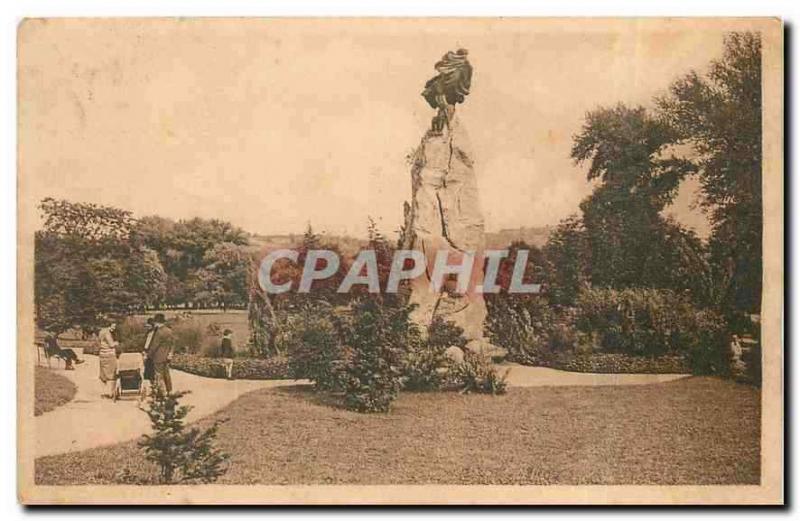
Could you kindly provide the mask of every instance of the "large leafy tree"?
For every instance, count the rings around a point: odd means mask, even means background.
[[[204,259],[204,266],[194,272],[193,282],[196,286],[195,297],[198,301],[218,305],[225,309],[232,306],[239,307],[243,306],[247,303],[249,274],[253,260],[245,248],[233,243],[225,242],[216,245],[206,252]]]
[[[693,71],[673,83],[669,95],[658,100],[660,112],[675,131],[679,140],[692,146],[696,156],[693,161],[697,169],[702,188],[701,203],[708,212],[713,226],[710,242],[711,258],[714,269],[717,303],[728,311],[758,312],[760,306],[762,262],[762,153],[761,42],[759,34],[746,32],[727,34],[724,43],[725,50],[722,58],[713,62],[707,74],[703,76]]]
[[[201,301],[212,302],[224,302],[217,299],[225,292],[221,289],[224,284],[230,286],[229,282],[222,282],[232,277],[241,277],[241,273],[223,273],[226,267],[230,267],[234,272],[240,272],[240,267],[236,263],[218,262],[217,255],[212,252],[222,244],[230,245],[226,252],[233,248],[243,248],[249,245],[248,233],[230,223],[221,220],[196,218],[177,222],[159,216],[150,216],[140,219],[135,230],[142,242],[157,253],[167,275],[166,292],[166,303],[176,305]],[[225,294],[224,303],[230,303],[234,301],[239,305],[247,300],[247,285],[243,284],[235,290],[236,295]]]
[[[581,203],[582,216],[591,255],[590,276],[592,284],[612,288],[639,287],[658,287],[702,293],[699,288],[703,265],[699,263],[691,264],[688,278],[678,269],[682,259],[676,257],[674,250],[692,250],[690,257],[702,260],[701,244],[690,232],[662,216],[662,211],[676,196],[680,181],[697,170],[694,163],[671,152],[671,146],[678,140],[675,130],[666,122],[649,114],[643,107],[630,108],[622,105],[611,108],[602,108],[589,113],[581,132],[575,138],[572,155],[577,164],[589,163],[588,180],[599,183],[593,193]]]
[[[94,327],[103,316],[116,313],[124,313],[161,302],[164,295],[166,276],[158,258],[153,251],[144,247],[133,232],[135,221],[129,212],[115,208],[91,204],[76,203],[48,198],[39,203],[45,223],[35,236],[35,302],[37,324],[59,333],[73,326]]]

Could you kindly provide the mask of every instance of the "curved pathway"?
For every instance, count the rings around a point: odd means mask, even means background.
[[[136,439],[151,430],[149,418],[139,407],[138,397],[126,397],[116,402],[100,397],[105,388],[98,378],[100,362],[96,356],[81,357],[87,362],[76,366],[74,371],[55,370],[69,379],[77,386],[77,392],[73,400],[34,419],[36,442],[35,456],[38,457],[88,449]],[[173,369],[171,373],[174,391],[192,391],[182,399],[181,404],[193,406],[186,419],[188,423],[209,415],[221,409],[243,394],[254,390],[307,383],[302,380],[229,380],[206,378]]]
[[[136,397],[125,398],[116,402],[99,398],[104,388],[98,378],[99,362],[97,356],[86,356],[86,363],[76,366],[76,371],[58,371],[76,384],[77,392],[72,401],[34,419],[36,438],[36,457],[72,452],[133,440],[150,431],[150,424],[147,416],[140,408]],[[254,390],[309,383],[304,380],[227,380],[202,377],[172,369],[173,388],[177,391],[192,391],[183,398],[182,403],[193,407],[187,417],[187,422],[192,422],[218,411],[243,394]],[[608,374],[576,373],[547,368],[506,363],[496,366],[502,371],[509,370],[508,385],[519,387],[552,386],[589,386],[654,384],[683,378],[690,375],[672,374]]]
[[[571,372],[543,367],[525,366],[509,362],[495,365],[501,374],[508,369],[509,373],[507,379],[508,385],[516,387],[564,386],[605,386],[614,385],[618,386],[651,384],[667,382],[691,376],[687,374],[617,374]]]

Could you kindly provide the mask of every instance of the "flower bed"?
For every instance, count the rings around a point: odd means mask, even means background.
[[[691,373],[691,367],[684,356],[668,355],[657,357],[635,356],[616,353],[593,353],[591,354],[563,354],[539,360],[537,365],[568,371],[595,373],[622,373],[675,374],[684,374]]]
[[[281,357],[272,357],[270,358],[235,358],[233,364],[233,377],[237,379],[261,380],[278,379],[291,379],[289,371],[287,360]],[[201,376],[212,378],[225,378],[225,371],[222,359],[206,357],[190,354],[175,354],[171,363],[172,368]]]

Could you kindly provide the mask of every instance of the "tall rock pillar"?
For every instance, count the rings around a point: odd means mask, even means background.
[[[406,218],[407,239],[405,248],[421,251],[428,261],[425,273],[411,282],[410,302],[418,305],[411,317],[419,326],[427,327],[436,316],[454,323],[464,330],[468,349],[494,356],[499,355],[498,350],[486,341],[483,330],[487,311],[482,294],[474,289],[483,282],[484,221],[481,209],[471,150],[467,133],[456,116],[452,114],[449,121],[441,131],[431,129],[427,131],[414,155],[411,169],[412,199]],[[446,252],[449,264],[460,264],[466,255],[474,255],[470,285],[465,293],[458,292],[454,283],[446,284],[439,292],[430,286],[435,258],[438,252]]]
[[[422,95],[431,107],[437,112],[414,155],[411,169],[412,201],[406,212],[406,248],[421,251],[427,260],[426,272],[411,282],[410,302],[417,305],[411,317],[424,330],[437,316],[464,329],[468,349],[493,356],[505,354],[503,350],[493,347],[485,338],[483,332],[487,312],[482,293],[475,289],[483,283],[484,222],[479,200],[471,147],[465,130],[455,115],[456,105],[464,102],[471,86],[472,68],[467,58],[468,52],[464,48],[445,54],[435,67],[438,74],[426,82]],[[447,254],[448,264],[461,264],[466,256],[472,257],[471,279],[466,291],[460,291],[452,280],[439,289],[431,287],[435,257],[442,252]]]

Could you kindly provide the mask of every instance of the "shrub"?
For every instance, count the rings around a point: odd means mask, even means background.
[[[566,313],[570,310],[566,309],[562,311],[562,316],[555,320],[550,326],[547,332],[548,336],[548,346],[550,350],[558,353],[571,351],[581,347],[581,345],[586,342],[582,339],[586,337],[578,334],[575,327],[574,318]]]
[[[127,317],[118,324],[115,333],[115,335],[119,342],[122,352],[141,352],[144,347],[147,332],[145,326],[145,319],[138,317]]]
[[[285,357],[275,356],[267,358],[238,357],[234,358],[232,376],[238,379],[264,380],[277,379],[289,379],[293,377],[289,369],[289,363]],[[226,378],[224,365],[221,359],[189,354],[175,354],[170,365],[175,369],[210,378]]]
[[[337,332],[332,321],[332,308],[324,304],[309,304],[302,307],[299,313],[289,321],[285,337],[281,339],[288,357],[290,374],[296,378],[308,378],[313,382],[316,391],[333,391],[342,389],[341,374],[342,351]]]
[[[440,316],[436,316],[428,328],[427,333],[427,344],[431,347],[444,350],[452,346],[463,348],[467,345],[467,340],[463,335],[464,329],[450,321],[446,321]]]
[[[748,350],[743,353],[742,358],[745,368],[744,373],[742,376],[742,381],[760,387],[762,382],[762,352],[760,342],[757,342]]]
[[[525,299],[510,298],[495,298],[488,300],[487,333],[492,343],[508,350],[507,359],[523,364],[536,365],[549,355],[550,346],[550,331],[553,326],[554,314],[551,308],[543,299],[536,297]]]
[[[508,369],[501,376],[489,359],[483,356],[467,351],[463,361],[452,365],[448,378],[451,385],[464,393],[472,392],[495,395],[505,394],[507,386]]]
[[[170,324],[174,342],[174,350],[178,353],[201,353],[205,351],[209,351],[211,346],[204,346],[206,339],[206,330],[203,326],[191,319],[182,319]]]
[[[449,360],[445,353],[447,348],[453,346],[463,348],[467,342],[463,335],[463,329],[449,321],[445,321],[440,317],[435,317],[428,329],[427,338],[423,341],[410,332],[403,373],[404,377],[404,388],[416,391],[430,391],[439,389],[444,382],[444,376]]]
[[[405,349],[420,334],[409,320],[410,306],[386,307],[379,298],[368,297],[351,304],[349,318],[340,321],[339,326],[344,344],[342,371],[345,404],[347,408],[361,412],[386,412],[400,391]]]
[[[228,470],[223,466],[228,459],[228,455],[215,448],[214,444],[220,422],[216,421],[211,427],[203,431],[197,428],[185,429],[184,419],[192,407],[179,405],[179,400],[186,392],[166,394],[159,386],[155,386],[147,413],[150,419],[153,430],[152,435],[144,435],[139,444],[144,450],[147,459],[157,464],[160,469],[160,481],[165,484],[194,482],[212,483]]]
[[[712,374],[730,376],[730,338],[728,326],[723,316],[711,310],[698,310],[686,298],[671,291],[645,288],[635,288],[620,290],[590,288],[584,290],[578,298],[577,319],[577,328],[593,340],[592,350],[608,353],[619,353],[636,356],[659,357],[666,355],[681,355],[687,357],[692,374]]]
[[[623,290],[588,288],[581,293],[578,299],[576,326],[579,330],[590,335],[598,341],[593,348],[602,352],[652,356],[657,356],[669,353],[686,353],[693,344],[696,331],[696,317],[698,312],[688,300],[671,291],[646,288],[632,288]]]
[[[731,337],[728,332],[728,325],[722,316],[712,311],[704,310],[696,314],[694,327],[686,335],[688,345],[689,362],[693,374],[700,375],[715,374],[713,375],[729,376],[731,372],[731,362],[732,354],[730,344]]]
[[[217,358],[221,356],[221,347],[222,335],[218,336],[204,336],[201,342],[200,349],[196,352],[201,356],[212,358]]]

